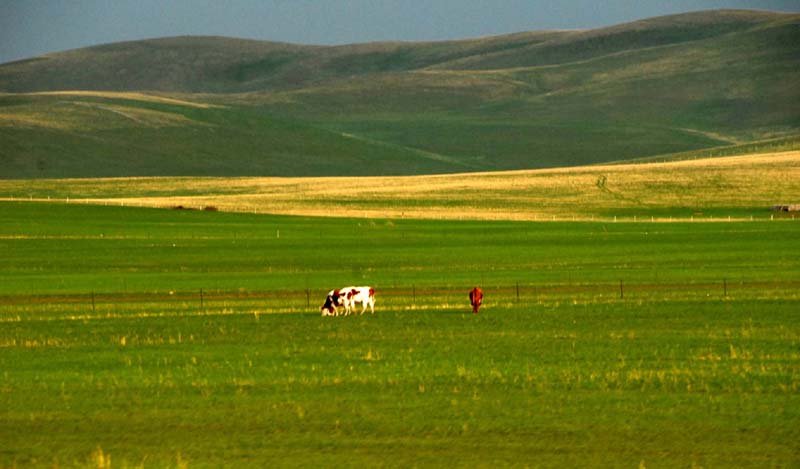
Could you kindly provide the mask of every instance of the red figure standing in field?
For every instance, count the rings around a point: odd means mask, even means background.
[[[470,291],[469,295],[470,301],[472,308],[473,313],[478,313],[483,299],[483,291],[479,287],[475,287]]]

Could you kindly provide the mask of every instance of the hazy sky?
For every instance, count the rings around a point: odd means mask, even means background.
[[[52,52],[111,42],[181,35],[216,35],[307,44],[337,44],[388,40],[411,41],[467,38],[543,29],[584,29],[610,25],[659,15],[718,8],[742,8],[800,12],[800,0],[460,0],[119,0],[0,0],[0,63]]]

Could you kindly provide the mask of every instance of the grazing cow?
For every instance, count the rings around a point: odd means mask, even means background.
[[[322,316],[339,316],[338,306],[345,306],[346,296],[342,292],[342,290],[336,289],[329,292],[324,303],[320,309],[321,309]]]
[[[374,296],[374,290],[370,287],[344,287],[346,288],[331,290],[327,296],[325,302],[320,309],[323,316],[336,316],[340,315],[338,307],[344,306],[344,312],[340,314],[349,315],[355,308],[357,303],[362,303],[362,308],[361,313],[362,315],[368,306],[373,314],[375,301]]]
[[[345,307],[345,315],[349,315],[352,309],[356,308],[356,303],[362,303],[362,308],[359,314],[363,314],[369,305],[372,314],[374,314],[374,306],[375,302],[374,295],[374,289],[370,287],[345,287],[342,291],[345,297],[344,305]]]
[[[480,288],[476,287],[470,291],[469,296],[470,301],[472,308],[473,313],[478,313],[484,296],[483,292]]]

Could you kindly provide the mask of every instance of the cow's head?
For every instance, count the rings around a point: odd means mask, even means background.
[[[334,290],[328,294],[324,303],[320,309],[323,316],[330,316],[335,315],[337,311],[336,308],[340,302],[340,296],[338,290]]]
[[[331,303],[326,300],[325,304],[322,305],[320,309],[321,311],[322,316],[331,316],[335,315],[336,310],[332,305]]]

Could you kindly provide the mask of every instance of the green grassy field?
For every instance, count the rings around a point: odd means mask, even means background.
[[[527,465],[537,467],[790,467],[798,464],[800,428],[800,335],[798,225],[793,221],[721,223],[547,223],[332,219],[4,202],[0,206],[0,422],[0,467],[178,467]],[[377,314],[323,319],[317,311],[328,289],[346,284],[372,284],[377,290]],[[487,302],[479,315],[470,314],[465,292],[476,283],[486,288]]]

